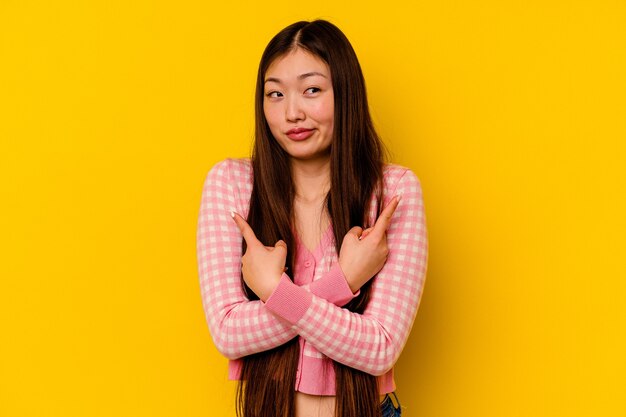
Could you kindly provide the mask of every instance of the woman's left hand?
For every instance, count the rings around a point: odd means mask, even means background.
[[[247,286],[264,302],[268,299],[278,284],[285,268],[287,253],[287,245],[283,240],[279,240],[274,246],[266,246],[258,240],[254,232],[247,222],[238,214],[232,211],[232,216],[240,230],[247,245],[246,253],[242,257],[242,271],[244,280]]]

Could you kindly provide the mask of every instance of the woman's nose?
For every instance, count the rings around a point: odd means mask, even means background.
[[[304,119],[304,113],[302,109],[301,103],[297,97],[292,97],[287,100],[286,107],[285,112],[286,110],[286,117],[287,121],[295,121]]]

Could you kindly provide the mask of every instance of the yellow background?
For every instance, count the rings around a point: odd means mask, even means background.
[[[213,346],[202,311],[196,266],[195,235],[202,183],[210,167],[222,158],[248,156],[252,137],[254,78],[263,47],[276,32],[298,19],[327,18],[339,26],[353,43],[364,70],[374,120],[397,163],[411,167],[422,180],[430,237],[430,263],[422,304],[407,346],[396,367],[398,391],[407,416],[626,416],[625,195],[626,187],[626,4],[622,1],[534,1],[318,2],[94,1],[0,1],[0,236],[0,416],[232,416],[235,384],[226,381],[226,361]]]

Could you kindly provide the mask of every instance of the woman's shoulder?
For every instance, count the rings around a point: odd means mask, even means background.
[[[391,177],[400,175],[400,176],[406,172],[410,168],[394,163],[384,163],[383,166],[383,176],[386,177]]]
[[[233,158],[229,157],[218,161],[210,168],[205,181],[205,190],[212,190],[211,192],[229,195],[234,199],[235,209],[246,218],[248,207],[253,185],[252,168],[250,158]]]
[[[211,167],[210,171],[224,172],[228,172],[232,175],[237,176],[246,175],[250,175],[252,171],[251,161],[249,157],[245,158],[237,158],[229,157],[218,161]]]
[[[230,157],[219,160],[211,167],[211,170],[216,169],[226,169],[245,172],[252,170],[252,162],[249,157],[247,158],[233,158]]]
[[[210,168],[207,177],[207,181],[218,183],[228,187],[243,188],[243,189],[250,188],[252,184],[252,168],[250,158],[230,158],[230,157],[218,161]]]
[[[405,182],[409,182],[419,186],[419,180],[416,174],[408,167],[399,164],[393,163],[385,163],[383,166],[383,179],[385,187],[386,192],[392,191],[397,188],[399,183],[403,178]]]

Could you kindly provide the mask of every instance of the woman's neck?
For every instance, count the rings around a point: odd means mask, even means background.
[[[298,160],[292,160],[291,164],[291,168],[296,194],[295,198],[303,203],[317,203],[324,199],[330,188],[330,157],[325,159],[307,160],[308,161]]]

